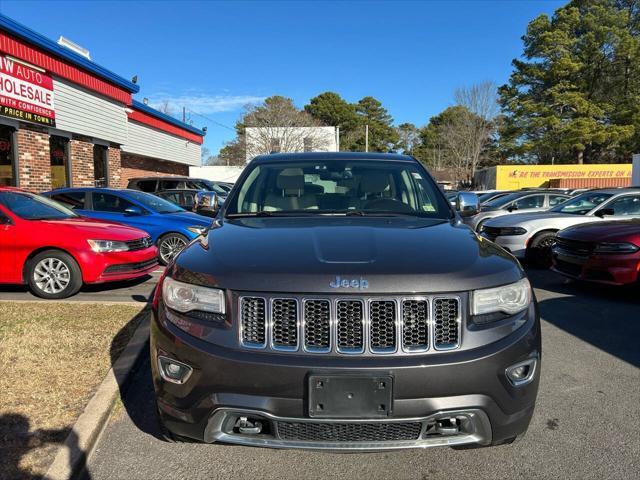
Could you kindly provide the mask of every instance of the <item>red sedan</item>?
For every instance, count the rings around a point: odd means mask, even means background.
[[[640,218],[626,221],[612,221],[582,224],[562,230],[558,233],[555,244],[552,249],[553,259],[553,270],[565,276],[575,279],[617,285],[630,284],[640,280]]]
[[[142,276],[157,268],[157,250],[147,233],[132,227],[82,217],[51,200],[14,188],[0,187],[0,284],[28,284],[34,294],[43,298],[54,299],[65,298],[76,293],[84,283],[88,284],[131,279]]]

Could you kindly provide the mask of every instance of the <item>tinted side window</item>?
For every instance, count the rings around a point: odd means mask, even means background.
[[[142,191],[152,193],[156,191],[157,180],[140,180],[142,181],[137,181],[135,184],[136,188]]]
[[[93,210],[97,211],[119,213],[124,213],[127,208],[134,207],[134,204],[125,199],[118,197],[118,196],[106,193],[93,193]]]
[[[161,189],[163,190],[180,189],[184,188],[184,182],[183,182],[176,180],[162,180],[160,181]]]
[[[566,197],[559,195],[549,195],[549,206],[552,207],[562,203],[567,200],[567,197]]]
[[[171,192],[167,193],[163,193],[159,196],[164,199],[179,205],[180,203],[180,196],[178,192]]]
[[[86,194],[83,192],[68,192],[66,193],[56,194],[51,196],[52,199],[62,204],[68,208],[73,209],[85,209],[86,201]]]
[[[614,215],[627,215],[640,216],[640,196],[625,196],[614,200],[609,204],[604,207],[606,208],[610,208],[614,210]]]
[[[541,208],[544,206],[544,195],[532,195],[534,196],[529,196],[513,202],[517,209],[522,210],[520,209]]]

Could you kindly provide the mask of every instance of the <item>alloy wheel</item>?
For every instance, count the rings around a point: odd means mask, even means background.
[[[182,237],[173,235],[167,237],[163,239],[159,246],[160,255],[161,259],[164,263],[168,263],[188,244]]]
[[[48,294],[57,294],[65,290],[71,281],[71,272],[68,265],[58,258],[49,257],[41,260],[34,268],[33,279],[37,287],[42,291]]]

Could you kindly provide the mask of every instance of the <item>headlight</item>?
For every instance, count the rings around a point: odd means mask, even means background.
[[[510,315],[520,312],[528,307],[532,299],[531,288],[528,279],[524,278],[515,283],[495,288],[476,290],[472,292],[472,300],[471,304],[472,315],[480,315],[498,312],[503,312]]]
[[[93,240],[89,239],[88,242],[90,246],[93,251],[98,253],[113,252],[119,252],[128,251],[129,249],[128,245],[124,242],[120,241],[104,240]]]
[[[633,253],[637,252],[640,248],[632,243],[623,242],[619,243],[598,243],[593,253],[618,253],[622,254],[627,253]]]
[[[207,227],[199,226],[189,226],[191,227],[187,227],[187,230],[197,235],[201,235],[207,231]]]
[[[164,303],[170,308],[183,313],[195,310],[225,314],[225,304],[224,293],[222,290],[189,284],[177,281],[167,276],[163,281],[162,290]]]
[[[520,235],[526,234],[527,230],[521,227],[502,227],[504,228],[500,228],[497,234],[499,236]]]

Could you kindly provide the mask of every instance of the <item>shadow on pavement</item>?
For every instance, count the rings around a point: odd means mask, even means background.
[[[594,346],[635,366],[640,367],[640,294],[640,285],[621,287],[575,282],[549,271],[528,270],[529,279],[535,288],[561,295],[557,296],[538,298],[541,315],[544,320]]]
[[[162,439],[157,424],[157,418],[150,362],[149,344],[148,340],[131,374],[125,382],[117,375],[120,392],[120,398],[127,413],[138,429],[157,438]],[[114,338],[111,348],[111,361],[113,366],[119,357],[122,346],[121,337],[128,338],[130,329],[140,322],[150,322],[151,308],[147,308],[137,316],[133,318]],[[130,389],[129,386],[136,386]]]
[[[63,444],[68,439],[67,444],[71,450],[69,458],[80,456],[84,465],[86,461],[86,453],[80,450],[77,437],[71,428],[56,429],[52,430],[40,429],[30,432],[30,423],[28,418],[21,414],[9,414],[0,415],[0,480],[34,480],[44,478],[40,475],[35,475],[20,466],[21,459],[29,453],[31,449],[38,447],[45,443]],[[90,480],[90,475],[86,474],[85,479]]]

